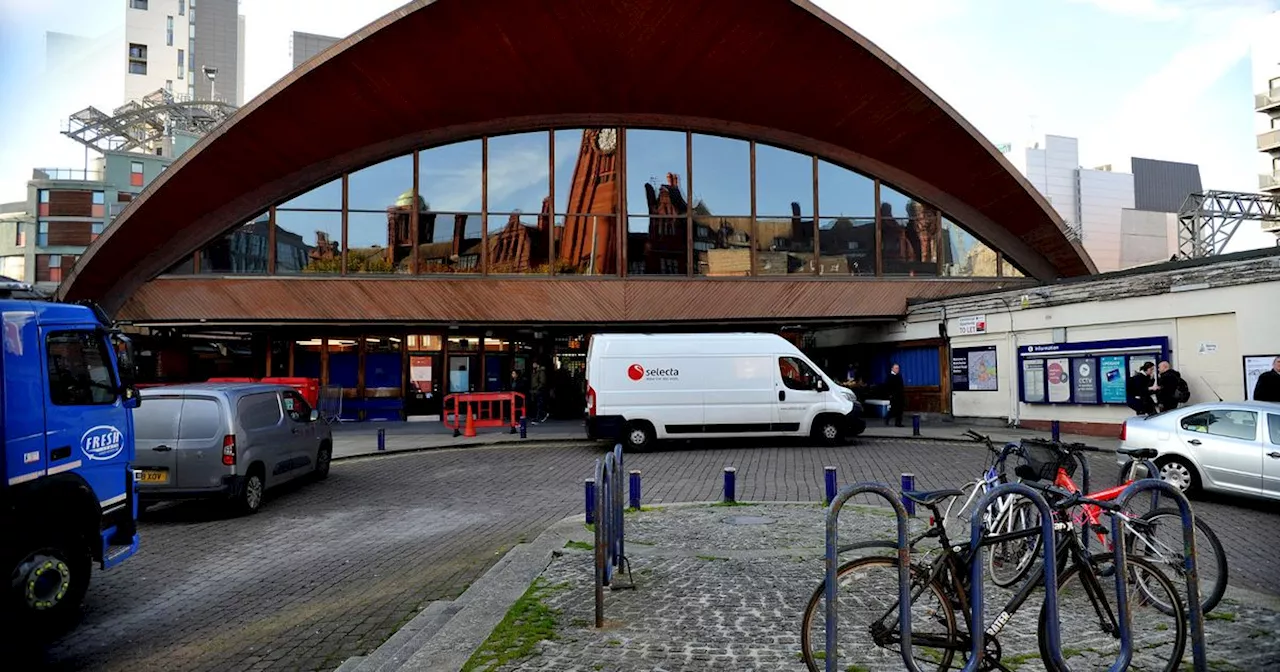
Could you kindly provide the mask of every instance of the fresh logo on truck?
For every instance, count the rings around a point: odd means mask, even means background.
[[[645,379],[658,380],[676,380],[679,376],[679,370],[676,368],[655,368],[647,369],[639,364],[633,364],[627,369],[627,374],[630,379],[637,382]]]
[[[90,460],[106,461],[113,459],[124,450],[123,434],[116,427],[107,425],[100,425],[91,428],[82,435],[80,446],[82,453]]]

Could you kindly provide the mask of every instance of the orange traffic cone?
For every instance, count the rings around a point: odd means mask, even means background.
[[[468,406],[463,436],[470,438],[477,436],[473,423],[473,415],[469,406]]]

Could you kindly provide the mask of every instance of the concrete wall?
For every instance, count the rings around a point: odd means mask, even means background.
[[[237,0],[200,0],[197,4],[195,28],[195,91],[198,98],[207,98],[211,95],[236,105],[242,103],[236,98],[241,76],[239,70],[239,20]],[[214,66],[218,68],[216,80],[211,83],[201,70],[205,66]]]
[[[292,67],[297,68],[308,60],[341,40],[340,38],[302,32],[294,31],[292,35]]]
[[[1121,213],[1121,249],[1120,268],[1126,268],[1169,260],[1177,251],[1178,244],[1177,231],[1178,223],[1176,214],[1164,212],[1152,212],[1125,208]]]
[[[1132,174],[1084,169],[1077,171],[1079,188],[1079,220],[1081,224],[1082,242],[1100,272],[1115,271],[1121,269],[1121,213],[1124,208],[1134,208],[1134,183]]]

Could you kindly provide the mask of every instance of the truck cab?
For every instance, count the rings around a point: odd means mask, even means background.
[[[53,636],[74,620],[89,583],[92,563],[105,570],[132,556],[138,547],[132,411],[141,399],[133,383],[132,350],[126,337],[112,330],[107,316],[93,306],[0,299],[3,340],[0,349],[0,423],[4,453],[0,470],[0,576],[14,579],[1,584],[5,621],[16,624],[31,637]]]

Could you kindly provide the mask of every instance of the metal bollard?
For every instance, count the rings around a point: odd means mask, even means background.
[[[522,415],[520,419],[519,426],[519,434],[521,439],[527,438],[527,415]]]
[[[1060,421],[1054,419],[1051,423],[1051,433],[1052,441],[1056,442],[1060,441]]]
[[[901,489],[904,491],[915,491],[914,473],[901,473]],[[903,496],[901,501],[908,515],[914,517],[916,512],[915,507],[915,502]]]
[[[629,488],[629,505],[632,510],[641,510],[641,470],[631,470],[629,473],[630,477]]]
[[[386,451],[386,445],[385,428],[379,428],[377,432],[377,451]]]
[[[921,424],[920,416],[917,414],[912,415],[912,430],[913,436],[920,436],[921,434],[920,428]]]
[[[724,470],[724,485],[723,502],[731,504],[736,502],[735,490],[736,468],[727,466]]]
[[[585,518],[587,526],[595,524],[595,498],[596,482],[594,478],[587,478],[585,481]]]
[[[835,499],[837,492],[837,467],[833,466],[826,466],[824,469],[824,478],[825,490],[824,505],[829,505]]]

